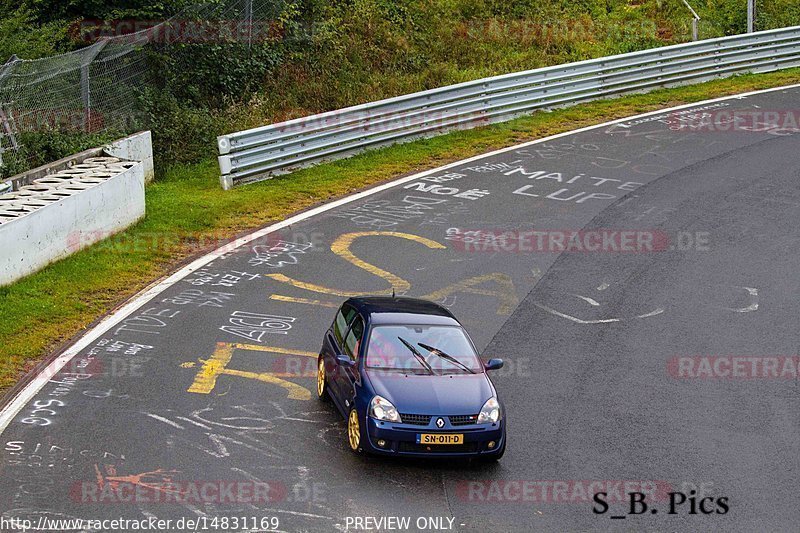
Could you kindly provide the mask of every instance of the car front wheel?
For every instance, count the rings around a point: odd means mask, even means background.
[[[347,430],[348,438],[348,442],[351,450],[356,453],[362,453],[361,440],[361,431],[358,413],[354,406],[350,411],[348,418]]]
[[[317,383],[317,389],[318,399],[324,402],[329,401],[329,396],[326,373],[324,358],[320,357],[318,360]]]

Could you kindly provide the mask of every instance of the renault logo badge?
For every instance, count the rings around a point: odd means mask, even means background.
[[[444,427],[445,423],[444,419],[440,417],[436,421],[436,425],[439,429],[440,428]]]

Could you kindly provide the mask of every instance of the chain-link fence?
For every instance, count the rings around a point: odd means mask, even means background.
[[[76,139],[84,138],[91,142],[145,128],[148,124],[147,110],[142,101],[143,93],[163,89],[164,68],[187,69],[186,58],[192,54],[177,54],[183,61],[154,61],[154,55],[195,46],[219,46],[235,44],[246,49],[279,38],[277,23],[286,12],[286,4],[270,0],[217,0],[191,6],[163,21],[144,20],[82,21],[71,28],[72,37],[87,42],[87,46],[65,54],[34,60],[13,57],[0,68],[0,177],[7,177],[45,162],[42,146],[77,144]]]

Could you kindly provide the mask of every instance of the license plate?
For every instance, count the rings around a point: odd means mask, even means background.
[[[463,434],[420,434],[418,437],[418,443],[428,445],[444,445],[463,444]]]

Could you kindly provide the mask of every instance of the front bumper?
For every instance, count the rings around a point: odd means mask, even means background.
[[[427,457],[465,457],[488,456],[500,454],[505,444],[505,419],[500,420],[497,424],[476,424],[453,426],[448,423],[441,429],[431,424],[426,426],[379,421],[368,416],[367,421],[367,443],[371,453],[385,455]],[[418,444],[418,435],[424,433],[463,434],[464,444],[452,445],[430,445]],[[385,441],[383,446],[378,446],[378,441]]]

